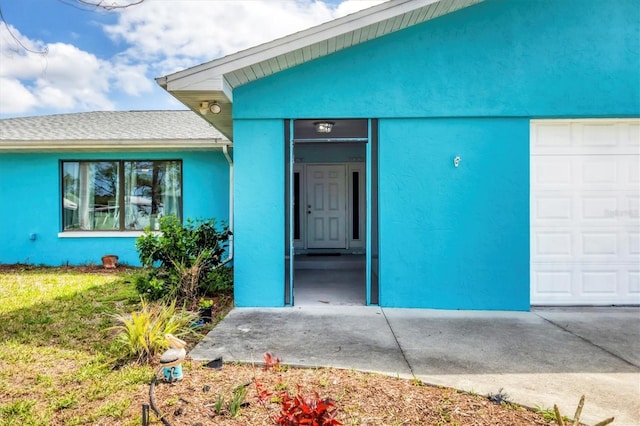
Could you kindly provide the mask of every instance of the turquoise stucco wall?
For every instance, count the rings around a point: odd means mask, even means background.
[[[442,17],[299,66],[234,90],[234,118],[393,117],[510,116],[540,117],[613,117],[638,116],[640,109],[640,9],[636,0],[563,0],[557,1],[523,0],[512,1],[490,0]]]
[[[529,306],[529,158],[528,144],[513,141],[527,141],[530,122],[526,119],[462,119],[397,119],[380,121],[379,211],[380,215],[380,304],[389,307],[433,307],[453,309],[507,309],[526,310]],[[459,167],[454,167],[453,159],[460,155]]]
[[[285,220],[284,187],[284,123],[280,120],[245,120],[234,129],[235,137],[243,141],[234,151],[234,294],[236,306],[284,306],[284,224]]]
[[[228,165],[221,152],[159,153],[80,153],[0,154],[0,263],[24,263],[56,266],[66,264],[99,264],[102,254],[111,253],[119,255],[119,261],[133,265],[140,264],[134,247],[135,237],[59,238],[58,234],[61,229],[61,213],[59,160],[66,159],[76,160],[87,159],[183,159],[183,209],[185,217],[214,218],[228,222],[229,214],[229,202],[228,198],[229,184]],[[32,233],[36,234],[35,242],[29,239]]]
[[[234,89],[234,142],[239,179],[243,188],[236,188],[236,234],[256,237],[237,241],[236,252],[239,258],[265,244],[270,248],[261,252],[259,264],[236,263],[236,274],[242,279],[236,295],[242,306],[257,306],[282,304],[283,271],[282,241],[284,237],[282,199],[283,148],[282,118],[379,118],[380,188],[380,305],[385,306],[525,310],[529,308],[529,118],[640,117],[640,8],[635,0],[616,1],[582,0],[544,1],[533,0],[489,1],[293,68]],[[243,212],[256,200],[275,200],[259,214]],[[457,170],[452,163],[457,154],[463,159]]]

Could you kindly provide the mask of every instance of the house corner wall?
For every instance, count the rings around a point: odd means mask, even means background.
[[[234,125],[234,169],[235,173],[234,190],[234,289],[235,305],[239,307],[275,307],[284,305],[284,259],[285,251],[283,230],[285,221],[284,186],[284,125],[282,120],[235,120]]]

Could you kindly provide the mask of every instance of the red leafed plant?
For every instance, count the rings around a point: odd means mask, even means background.
[[[281,359],[275,356],[271,353],[266,351],[263,355],[265,363],[264,370],[267,370],[271,368],[275,368],[279,366],[281,361]]]
[[[315,390],[313,397],[306,397],[300,393],[300,390],[298,386],[298,394],[293,397],[287,392],[282,390],[279,394],[281,410],[280,415],[276,417],[276,424],[284,426],[295,426],[299,425],[320,426],[328,426],[343,425],[335,417],[337,414],[337,409],[334,402],[330,398],[321,399]]]
[[[260,404],[264,406],[266,405],[266,404],[270,399],[273,394],[273,393],[264,388],[262,384],[256,380],[254,380],[254,381],[256,388],[257,394],[257,398]]]

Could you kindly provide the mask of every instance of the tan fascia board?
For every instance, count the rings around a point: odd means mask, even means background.
[[[217,84],[219,80],[221,85],[214,89],[210,87],[206,90],[222,90],[222,78],[225,74],[296,50],[394,17],[431,4],[446,0],[392,0],[387,2],[325,23],[239,52],[162,77],[157,79],[158,83],[168,91],[179,90],[192,90],[195,85],[202,87],[212,83]],[[207,71],[212,71],[213,75],[203,76]]]
[[[161,140],[121,141],[102,140],[90,141],[61,141],[57,140],[51,141],[46,140],[28,141],[21,140],[9,141],[5,140],[0,142],[0,152],[85,152],[98,151],[102,152],[149,151],[192,151],[222,149],[223,146],[232,146],[231,141],[223,141],[211,139],[195,139],[187,141]]]
[[[233,102],[233,87],[228,82],[224,76],[220,75],[213,76],[200,76],[205,78],[202,78],[197,81],[187,81],[186,79],[182,79],[175,81],[168,81],[166,76],[164,77],[156,78],[156,82],[169,93],[178,93],[182,91],[188,91],[215,92],[222,93],[227,98],[229,102]]]

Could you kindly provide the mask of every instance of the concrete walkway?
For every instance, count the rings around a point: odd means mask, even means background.
[[[451,311],[344,306],[306,307],[263,309],[234,309],[190,354],[194,360],[210,360],[222,356],[225,362],[262,362],[262,353],[269,351],[281,358],[285,364],[310,367],[328,366],[418,378],[427,383],[448,386],[481,394],[496,393],[502,388],[512,401],[531,407],[551,408],[556,402],[563,414],[571,417],[582,394],[587,396],[581,420],[590,425],[612,416],[616,417],[615,425],[640,425],[640,308],[554,308],[536,309],[531,312]]]

